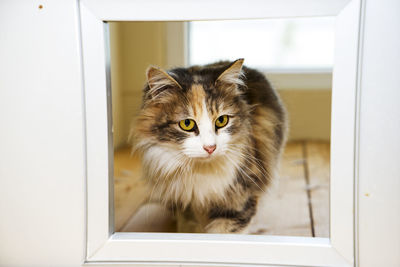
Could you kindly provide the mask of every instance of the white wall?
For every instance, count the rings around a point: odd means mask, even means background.
[[[399,32],[400,20],[400,1],[396,0],[367,0],[365,8],[365,30],[363,34],[364,45],[362,55],[361,87],[360,104],[361,115],[359,129],[361,133],[360,143],[359,174],[359,261],[362,267],[388,266],[395,267],[400,266],[400,119],[400,36]]]
[[[84,259],[85,235],[85,153],[81,69],[78,34],[77,1],[64,0],[58,1],[2,0],[0,4],[0,167],[0,266],[79,266]],[[39,9],[39,3],[43,8]]]

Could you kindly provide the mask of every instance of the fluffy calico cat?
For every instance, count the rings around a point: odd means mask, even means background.
[[[274,176],[285,139],[287,126],[285,110],[276,92],[261,73],[253,69],[243,66],[243,58],[232,62],[219,62],[209,65],[184,68],[177,68],[167,71],[151,66],[147,71],[147,84],[144,89],[143,104],[133,131],[136,151],[141,152],[144,178],[149,182],[152,189],[151,198],[155,199],[196,227],[188,231],[215,233],[245,233],[257,209],[258,200],[265,191]]]

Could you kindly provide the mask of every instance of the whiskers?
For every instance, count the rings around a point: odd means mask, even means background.
[[[240,177],[245,183],[252,184],[259,190],[264,192],[266,188],[271,174],[262,159],[258,158],[252,148],[245,145],[237,144],[232,144],[223,147],[217,155],[213,155],[208,159],[191,157],[187,154],[189,150],[180,150],[160,148],[151,148],[144,152],[145,177],[151,181],[152,191],[151,189],[150,199],[159,201],[165,205],[171,207],[178,205],[182,208],[186,208],[190,204],[195,202],[200,205],[204,205],[216,199],[223,199],[226,195],[226,190],[235,190],[234,182]]]
[[[208,155],[204,153],[203,153],[197,149],[193,149],[185,148],[187,149],[183,149],[182,152],[183,153],[189,158],[195,159],[196,158],[208,158]]]

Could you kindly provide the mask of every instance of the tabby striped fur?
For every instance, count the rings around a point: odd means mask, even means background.
[[[220,62],[204,66],[195,66],[188,68],[178,68],[166,71],[151,66],[147,72],[148,82],[143,91],[143,106],[132,131],[135,149],[141,153],[144,177],[152,188],[151,198],[176,211],[180,217],[192,222],[195,228],[187,231],[217,233],[245,233],[257,209],[258,199],[265,193],[275,174],[287,131],[287,122],[285,110],[276,92],[262,74],[255,70],[243,66],[243,58],[232,62]],[[187,118],[193,119],[198,126],[193,132],[187,132],[178,127],[178,122]],[[214,125],[217,118],[222,115],[229,115],[229,122],[225,127],[218,129]],[[215,151],[211,154],[206,153],[202,146],[216,145]]]

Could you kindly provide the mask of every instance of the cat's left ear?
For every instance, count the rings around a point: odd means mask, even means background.
[[[243,58],[239,59],[238,59],[230,64],[224,72],[217,78],[217,82],[219,82],[227,84],[231,84],[244,85],[242,78],[243,75],[242,68],[244,60]]]
[[[182,88],[178,82],[170,75],[165,71],[160,68],[152,66],[148,68],[146,73],[147,79],[148,84],[150,89],[150,93],[154,96],[158,95],[160,92],[168,88],[178,88],[182,89]]]

